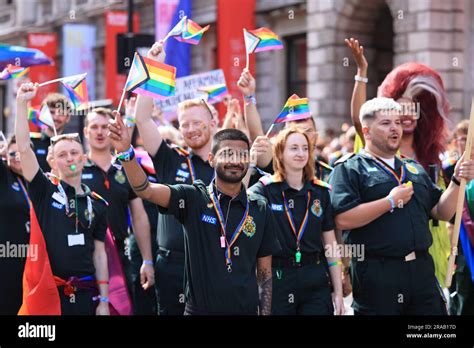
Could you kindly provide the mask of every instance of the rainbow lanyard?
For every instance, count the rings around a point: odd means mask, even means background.
[[[30,200],[25,187],[22,181],[19,177],[17,177],[17,181],[27,202],[28,206],[28,209],[30,209]]]
[[[374,161],[379,167],[392,177],[398,185],[401,185],[405,179],[406,175],[406,172],[405,167],[403,161],[402,163],[400,175],[399,177],[394,170],[388,165],[380,159],[370,154],[366,151],[364,151],[367,156],[368,157]]]
[[[187,162],[191,177],[191,184],[194,183],[196,177],[195,176],[195,172],[193,164],[191,160],[189,152],[185,150],[180,148],[181,147],[177,147],[175,148],[178,153],[185,157]]]
[[[311,194],[309,190],[307,193],[307,202],[306,211],[302,222],[297,233],[296,226],[294,221],[287,201],[284,193],[282,190],[282,194],[284,202],[285,212],[292,231],[296,238],[296,243],[297,247],[295,255],[295,260],[298,264],[301,260],[300,243],[303,236],[308,223],[309,211],[309,207],[311,199]]]
[[[220,204],[214,193],[214,179],[208,187],[208,193],[210,197],[212,203],[217,215],[221,228],[221,238],[220,236],[221,243],[221,247],[226,247],[225,255],[227,268],[228,272],[232,272],[231,248],[238,238],[242,232],[244,227],[244,223],[248,217],[249,209],[249,204],[247,199],[246,202],[246,208],[242,219],[233,234],[231,238],[230,243],[227,239],[226,234],[226,225],[224,220],[224,216],[221,209]]]

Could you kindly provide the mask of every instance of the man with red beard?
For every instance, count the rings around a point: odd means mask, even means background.
[[[463,156],[456,166],[454,173],[455,178],[444,192],[433,183],[421,164],[411,159],[396,156],[400,146],[403,130],[399,115],[402,111],[402,107],[391,98],[375,98],[363,104],[360,111],[362,129],[366,146],[357,154],[335,166],[330,182],[333,188],[330,194],[335,214],[336,225],[340,230],[350,230],[346,244],[364,245],[364,257],[361,261],[353,256],[351,266],[355,314],[374,315],[436,315],[447,314],[436,278],[432,256],[427,252],[433,241],[429,227],[429,219],[450,220],[455,213],[457,197],[459,193],[458,179],[462,177],[470,181],[474,172],[474,161],[464,161]]]
[[[212,137],[217,128],[217,121],[207,104],[201,100],[188,100],[179,104],[178,112],[179,129],[189,150],[167,144],[160,134],[157,127],[152,118],[153,106],[153,99],[143,95],[138,95],[135,115],[137,127],[146,150],[152,158],[158,182],[166,184],[193,184],[195,180],[200,179],[207,185],[211,182],[214,172],[208,161],[208,155],[211,151]],[[159,315],[182,315],[184,311],[184,293],[183,289],[184,277],[184,237],[182,224],[172,215],[159,214],[157,228],[158,255],[155,265],[156,276],[158,280],[155,285],[158,300]],[[154,44],[148,53],[148,58],[163,62],[165,57],[162,41]]]

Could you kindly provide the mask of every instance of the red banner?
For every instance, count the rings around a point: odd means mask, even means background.
[[[105,74],[104,78],[106,82],[106,98],[112,99],[114,105],[118,105],[122,91],[126,81],[126,75],[117,73],[117,34],[126,33],[128,28],[127,25],[127,11],[111,11],[105,13],[106,32],[105,59]],[[139,32],[139,17],[135,12],[133,20],[134,31],[135,33]]]
[[[57,35],[54,33],[29,33],[27,37],[27,44],[29,48],[35,48],[40,50],[47,56],[53,59],[56,64],[57,48],[58,43],[57,40]],[[45,65],[32,67],[30,68],[29,77],[32,82],[39,82],[39,83],[54,79],[58,77],[57,64],[53,65]],[[33,100],[31,105],[34,106],[40,105],[41,101],[45,98],[47,94],[58,91],[58,84],[49,84],[39,89],[37,95]]]
[[[234,97],[241,99],[241,93],[236,84],[242,72],[246,65],[246,52],[243,34],[243,28],[250,29],[255,29],[255,17],[254,13],[255,7],[255,0],[217,0],[217,39],[218,61],[218,67],[223,69],[229,93]],[[255,77],[255,59],[254,54],[250,54],[250,71]],[[223,116],[223,112],[218,113]]]

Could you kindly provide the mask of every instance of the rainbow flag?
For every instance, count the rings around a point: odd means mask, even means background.
[[[86,82],[86,77],[87,73],[83,73],[85,74],[75,75],[63,78],[61,81],[67,91],[72,102],[77,110],[85,110],[88,106],[88,98]]]
[[[141,56],[136,52],[134,58],[125,86],[126,91],[132,92],[152,97],[158,99],[163,99],[175,95],[175,90],[176,68],[172,66]]]
[[[248,33],[252,34],[256,37],[261,40],[254,46],[253,51],[248,51],[248,53],[255,53],[265,51],[282,49],[283,45],[278,36],[278,35],[273,32],[267,28],[263,27],[253,30],[249,30]],[[250,42],[256,41],[248,40],[250,38],[245,39]]]
[[[166,36],[165,41],[169,37],[174,37],[178,41],[195,45],[199,43],[204,33],[210,28],[210,24],[203,28],[193,21],[184,16],[172,29]]]
[[[198,90],[207,93],[207,101],[212,104],[216,103],[220,101],[227,95],[229,95],[227,88],[225,84],[220,84],[218,85],[206,86],[198,88]]]
[[[38,111],[39,106],[37,107],[29,107],[28,110],[28,120],[32,122],[35,126],[41,126],[42,124],[39,120],[39,109]]]
[[[0,74],[0,80],[6,80],[16,78],[23,76],[29,72],[29,67],[27,68],[22,67],[9,64],[8,64]]]
[[[292,121],[300,120],[310,118],[311,114],[309,109],[308,100],[307,98],[301,98],[294,94],[289,97],[282,110],[276,119],[274,123],[277,124]]]

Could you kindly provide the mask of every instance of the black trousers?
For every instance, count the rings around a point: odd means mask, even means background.
[[[447,311],[445,302],[440,288],[435,277],[434,265],[431,255],[427,252],[417,254],[416,260],[408,261],[392,258],[368,257],[363,261],[352,261],[351,270],[354,302],[352,306],[356,315],[446,315]]]
[[[80,289],[76,290],[73,297],[66,296],[63,291],[64,287],[62,286],[58,288],[61,305],[61,315],[86,315],[90,316],[95,315],[95,311],[99,301],[93,301],[93,297],[97,295],[95,291]]]
[[[273,288],[272,295],[272,315],[333,315],[334,311],[331,295],[331,289],[329,277],[327,269],[321,262],[297,267],[272,267],[273,278],[272,281]]]
[[[449,310],[451,315],[474,315],[474,285],[471,278],[471,273],[463,255],[458,255],[456,262],[457,265],[451,289],[450,288],[451,293],[455,293],[450,302],[450,306]]]
[[[185,303],[183,287],[184,279],[184,254],[177,255],[171,251],[169,255],[159,251],[155,265],[155,287],[158,300],[158,307],[159,315],[184,315]]]
[[[0,315],[17,315],[22,303],[22,281],[25,262],[25,259],[15,258],[17,259],[9,259],[5,258],[0,260]]]
[[[135,315],[157,315],[157,304],[154,286],[146,290],[143,289],[140,280],[140,270],[143,261],[134,234],[129,237],[130,254],[131,260],[132,295],[133,307]],[[153,260],[156,256],[156,238],[152,238],[152,248]]]

